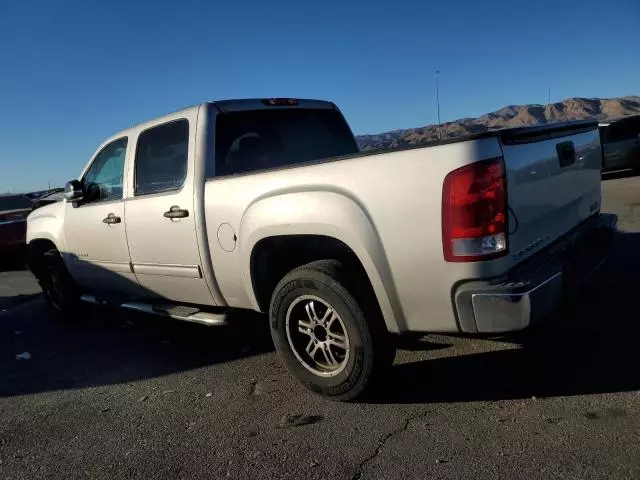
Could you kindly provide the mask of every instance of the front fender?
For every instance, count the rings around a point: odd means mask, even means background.
[[[47,240],[52,242],[60,252],[65,252],[65,242],[62,234],[62,230],[64,211],[64,202],[58,202],[40,208],[34,211],[28,216],[27,223],[26,243],[29,244],[34,240],[41,239]]]
[[[342,192],[308,191],[279,194],[260,199],[249,205],[242,218],[239,233],[239,243],[242,261],[242,282],[253,307],[259,309],[251,278],[251,254],[256,244],[267,237],[289,235],[320,235],[334,238],[346,244],[356,255],[365,269],[371,283],[389,331],[396,332],[403,330],[404,319],[384,249],[374,224],[364,207],[355,199]]]

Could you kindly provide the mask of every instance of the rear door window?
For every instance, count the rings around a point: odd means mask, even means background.
[[[154,127],[141,133],[138,140],[135,162],[135,195],[140,195],[180,189],[186,177],[188,161],[189,120],[183,119]]]

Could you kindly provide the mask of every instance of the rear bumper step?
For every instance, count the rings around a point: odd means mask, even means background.
[[[454,295],[456,309],[462,331],[472,333],[506,332],[520,330],[547,316],[557,308],[566,296],[574,291],[588,279],[605,261],[613,247],[617,234],[617,215],[600,214],[574,230],[558,243],[551,246],[512,270],[505,278],[499,281],[472,281],[459,286]]]

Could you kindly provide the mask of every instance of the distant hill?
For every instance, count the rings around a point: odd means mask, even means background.
[[[640,96],[629,96],[620,98],[605,99],[591,98],[570,98],[558,103],[554,103],[548,106],[536,104],[522,105],[511,105],[481,116],[477,118],[466,118],[442,124],[442,138],[450,138],[492,130],[513,127],[560,122],[593,118],[600,120],[611,119],[632,115],[640,114]],[[438,125],[428,125],[423,127],[398,130],[372,135],[361,135],[356,138],[361,149],[365,150],[413,145],[437,139]]]

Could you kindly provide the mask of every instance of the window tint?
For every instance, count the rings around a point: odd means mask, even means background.
[[[124,137],[109,144],[100,151],[82,180],[84,192],[84,196],[83,203],[89,203],[103,201],[117,200],[122,198],[123,188],[122,190],[125,158],[128,138]]]
[[[296,164],[338,156],[357,153],[358,149],[354,137],[341,115],[334,110],[306,109],[277,109],[226,113],[218,115],[216,122],[215,149],[216,176]]]
[[[181,187],[186,176],[187,168],[189,126],[187,120],[180,120],[152,128],[140,134],[136,153],[135,166],[135,194],[140,195],[155,192],[176,189]]]

